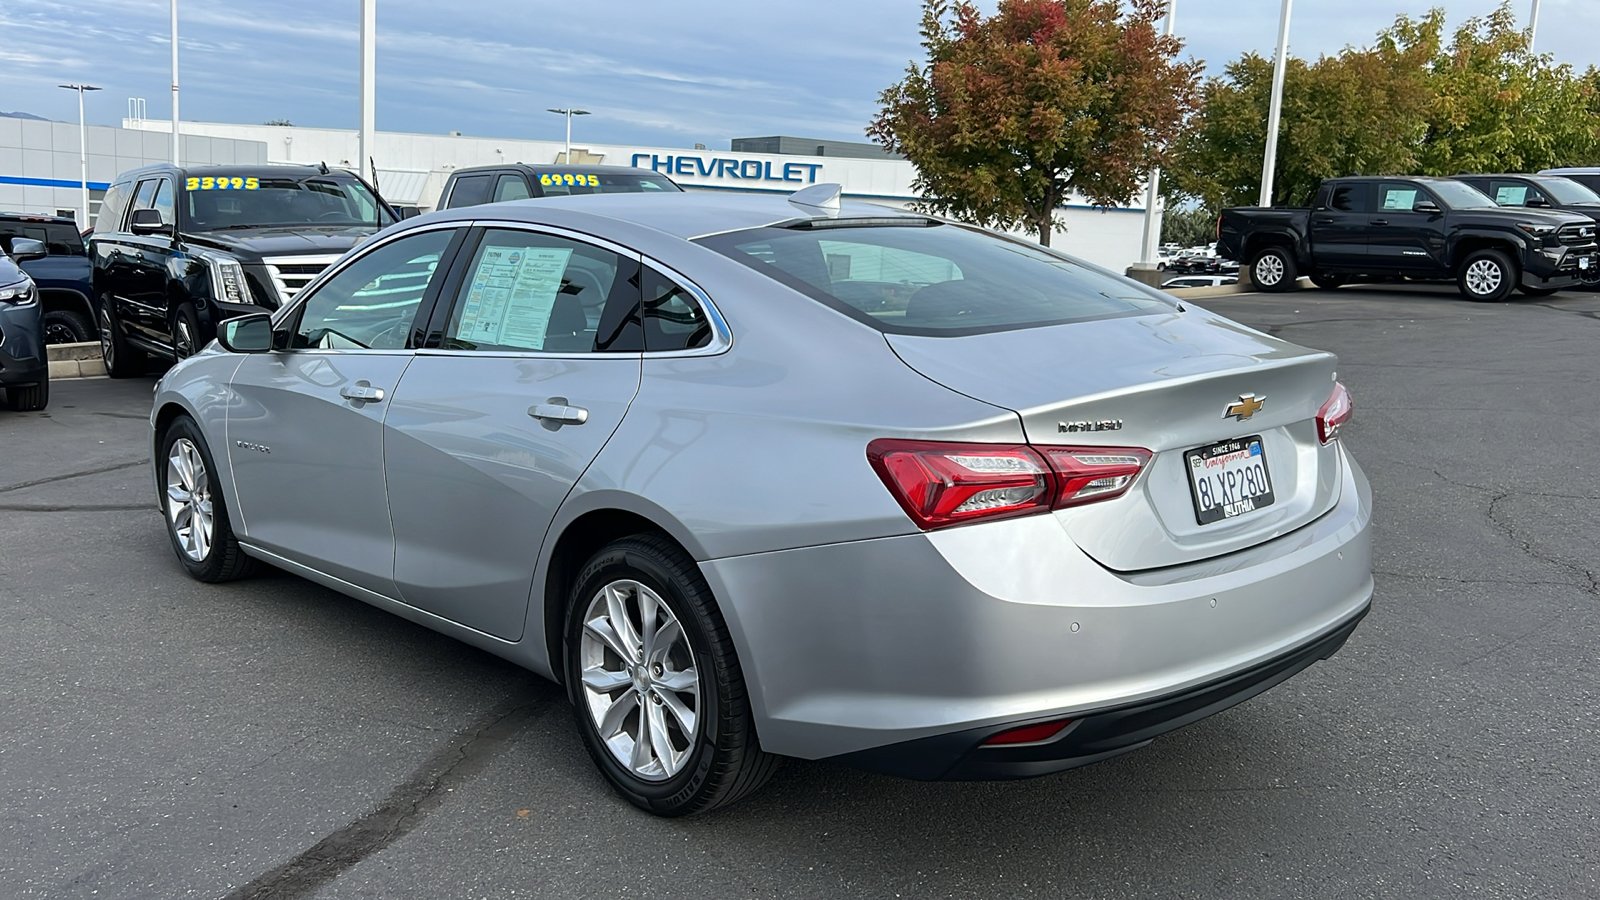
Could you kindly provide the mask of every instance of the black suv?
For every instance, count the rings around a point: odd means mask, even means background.
[[[276,309],[357,243],[397,220],[396,212],[365,182],[352,172],[320,166],[265,166],[147,167],[123,174],[108,190],[89,245],[98,329],[107,371],[113,378],[140,374],[149,354],[179,360],[193,354],[213,338],[220,322],[238,315]]]
[[[8,242],[7,253],[0,253],[0,388],[4,389],[7,405],[15,411],[40,411],[47,405],[49,387],[48,364],[41,324],[41,306],[35,282],[17,264],[42,258],[46,255],[44,244],[29,238],[19,238]]]
[[[16,238],[37,240],[46,246],[44,258],[30,259],[22,264],[22,269],[32,277],[38,289],[46,342],[52,344],[87,342],[98,339],[93,324],[93,311],[90,303],[91,271],[83,239],[73,218],[0,211],[0,252],[10,253],[12,241]]]
[[[666,176],[652,170],[618,166],[590,165],[560,165],[538,166],[519,163],[459,169],[451,174],[442,192],[437,209],[455,208],[495,202],[577,194],[655,192],[681,192],[682,188]]]

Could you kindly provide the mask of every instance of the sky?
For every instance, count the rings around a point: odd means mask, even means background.
[[[715,0],[564,2],[541,0],[377,0],[377,125],[380,130],[556,140],[563,135],[564,119],[544,110],[570,104],[593,113],[574,122],[574,142],[727,149],[731,138],[779,135],[862,141],[880,93],[919,58],[920,0]],[[298,126],[358,128],[359,0],[180,0],[180,109],[184,120],[250,123],[286,118]],[[89,123],[117,125],[133,96],[145,98],[148,118],[170,118],[168,0],[4,0],[0,5],[0,109],[74,122],[77,98],[56,84],[85,81],[105,89],[86,96]],[[1444,6],[1452,26],[1495,7],[1495,0],[1298,0],[1291,22],[1290,53],[1306,58],[1366,44],[1397,16]],[[1247,50],[1271,56],[1276,38],[1280,0],[1178,0],[1176,24],[1190,54],[1215,71]],[[1542,0],[1537,49],[1579,69],[1600,63],[1600,1]],[[1525,18],[1533,0],[1513,0],[1515,13]],[[977,0],[992,12],[999,0]]]

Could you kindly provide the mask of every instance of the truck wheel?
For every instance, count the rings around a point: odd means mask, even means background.
[[[122,333],[119,325],[109,309],[109,300],[103,300],[99,314],[99,329],[103,360],[109,377],[114,378],[134,377],[143,374],[146,360],[144,353],[131,347]]]
[[[1251,267],[1251,276],[1254,283],[1260,290],[1267,292],[1281,292],[1289,290],[1297,283],[1298,274],[1295,261],[1287,249],[1280,247],[1270,247],[1259,253]]]
[[[1458,272],[1458,285],[1463,296],[1472,301],[1485,302],[1497,302],[1505,299],[1516,286],[1518,280],[1515,266],[1504,252],[1493,249],[1484,249],[1473,253],[1466,258]]]
[[[1348,283],[1348,277],[1343,275],[1323,273],[1314,273],[1309,276],[1310,280],[1319,288],[1325,290],[1334,290]]]
[[[96,340],[95,331],[89,319],[80,313],[68,310],[54,310],[44,314],[41,321],[47,345],[90,342]]]

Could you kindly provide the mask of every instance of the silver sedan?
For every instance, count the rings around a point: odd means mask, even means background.
[[[783,757],[824,758],[918,779],[1015,779],[1103,760],[1257,694],[1338,650],[1370,605],[1369,486],[1337,437],[1352,409],[1332,355],[1287,343],[1025,241],[898,210],[839,202],[836,189],[819,185],[791,198],[684,194],[603,196],[497,204],[425,215],[389,229],[347,255],[278,311],[228,321],[216,343],[170,370],[158,385],[151,421],[154,479],[178,561],[200,581],[229,581],[268,563],[505,657],[565,685],[594,762],[627,800],[661,815],[687,815],[731,802],[760,787]]]

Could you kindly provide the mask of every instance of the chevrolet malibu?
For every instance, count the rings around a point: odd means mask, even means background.
[[[279,310],[228,321],[217,341],[160,380],[151,419],[155,485],[178,561],[199,581],[225,582],[268,563],[505,657],[564,685],[593,761],[626,800],[662,816],[704,812],[754,792],[784,758],[827,759],[917,779],[999,779],[1040,775],[1105,759],[1258,694],[1338,650],[1370,607],[1369,486],[1338,437],[1353,409],[1332,355],[1284,342],[1029,242],[913,213],[839,201],[837,186],[816,185],[788,198],[687,194],[572,197],[443,211],[393,226],[342,258]]]

